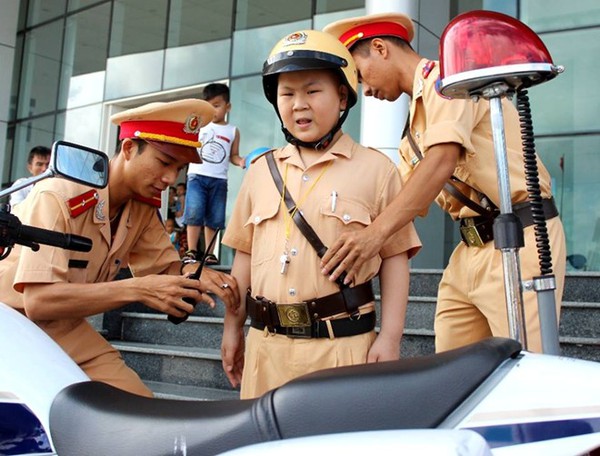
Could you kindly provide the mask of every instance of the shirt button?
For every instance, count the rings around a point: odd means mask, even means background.
[[[305,183],[306,182],[310,179],[308,175],[304,174],[302,177],[302,179]]]
[[[254,221],[256,223],[260,222],[261,218],[260,216],[255,216]]]
[[[290,251],[290,252],[292,256],[296,256],[298,254],[298,250],[296,248],[292,248]]]
[[[295,288],[290,288],[288,291],[288,292],[290,296],[294,296],[296,295],[296,291]]]
[[[348,214],[343,214],[343,217],[342,217],[345,222],[349,222],[351,220],[351,216]]]

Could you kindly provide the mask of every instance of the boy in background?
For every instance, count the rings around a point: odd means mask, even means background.
[[[229,124],[226,118],[231,109],[229,86],[219,83],[208,84],[204,89],[202,98],[211,104],[215,109],[215,114],[212,122],[201,129],[199,136],[202,146],[199,151],[203,163],[191,164],[188,169],[187,190],[185,201],[184,220],[186,226],[188,249],[184,257],[195,261],[200,238],[200,232],[204,232],[205,245],[208,245],[216,230],[225,228],[225,221],[227,194],[227,180],[229,163],[244,168],[245,162],[239,154],[239,148],[240,136],[238,128]],[[218,258],[211,252],[206,259],[206,264],[218,264]]]
[[[362,267],[354,287],[342,287],[321,274],[318,254],[293,220],[301,214],[326,246],[332,244],[342,232],[358,230],[369,224],[400,191],[401,181],[394,163],[382,153],[359,145],[340,129],[357,97],[357,73],[349,52],[331,35],[309,29],[288,35],[275,46],[263,68],[263,85],[266,96],[280,118],[288,145],[257,159],[249,169],[242,184],[223,243],[236,250],[232,271],[241,293],[241,309],[226,311],[222,347],[223,368],[233,387],[241,386],[241,399],[256,397],[301,375],[329,367],[399,359],[408,296],[409,272],[408,261],[421,247],[413,224],[387,239],[378,255]],[[382,311],[380,334],[375,333],[375,302],[370,280],[380,273]],[[270,159],[281,175],[281,193],[275,184],[268,163]],[[295,201],[295,209],[288,211],[282,194],[289,194]],[[252,321],[246,340],[243,328],[247,315]]]

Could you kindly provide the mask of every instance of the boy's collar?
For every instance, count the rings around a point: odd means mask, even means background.
[[[352,153],[354,142],[350,136],[344,133],[343,133],[336,142],[332,144],[328,150],[321,152],[323,155],[328,154],[350,158]],[[290,158],[298,153],[296,146],[289,144],[276,151],[276,157],[282,159]]]

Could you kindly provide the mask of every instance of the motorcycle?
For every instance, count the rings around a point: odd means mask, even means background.
[[[148,398],[137,396],[89,379],[61,349],[31,321],[7,305],[0,303],[0,454],[7,455],[244,455],[319,452],[354,454],[370,451],[378,453],[504,455],[565,455],[600,454],[600,365],[594,362],[568,358],[553,354],[535,354],[524,350],[519,305],[520,286],[507,274],[507,303],[511,319],[511,338],[492,338],[448,352],[390,362],[328,369],[298,378],[254,400],[233,400],[206,402]],[[479,96],[491,99],[501,93],[495,85],[490,96],[483,93],[499,77],[488,71],[470,79],[450,78],[441,90],[461,96]],[[555,76],[557,69],[546,66],[522,69],[519,77],[504,74],[500,79],[513,91],[515,83],[531,85],[537,80]],[[63,148],[59,142],[53,148],[52,167],[66,178],[84,179],[76,171],[59,166]],[[509,274],[519,248],[508,240],[501,247]],[[551,315],[542,329],[550,334],[545,340],[544,351],[555,351]],[[27,229],[26,243],[45,243],[50,233],[38,237]],[[3,244],[21,241],[14,229],[8,242],[2,237]],[[107,164],[93,164],[98,169],[107,169]],[[544,276],[542,283],[553,282]]]

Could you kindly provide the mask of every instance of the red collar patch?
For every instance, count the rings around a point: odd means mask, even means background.
[[[138,195],[135,195],[133,199],[155,207],[159,207],[160,208],[162,204],[161,198],[159,197],[155,197],[149,198]]]
[[[75,218],[76,217],[95,206],[98,202],[99,198],[99,195],[97,191],[92,189],[80,195],[74,197],[68,200],[67,202],[70,211],[71,217]]]
[[[427,61],[424,65],[422,69],[422,75],[424,79],[426,79],[434,68],[436,63],[434,62],[436,61]]]

